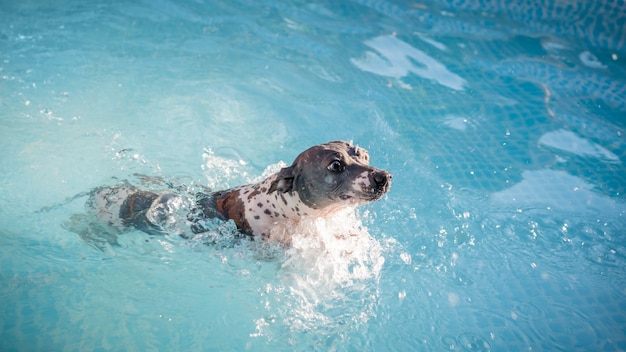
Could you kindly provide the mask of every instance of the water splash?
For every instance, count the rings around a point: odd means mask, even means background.
[[[369,234],[367,229],[362,224],[357,212],[353,208],[329,218],[320,218],[303,222],[293,230],[293,239],[290,247],[284,249],[284,258],[279,271],[277,281],[266,285],[261,291],[268,315],[256,321],[257,330],[250,337],[279,335],[308,331],[322,332],[327,330],[335,335],[356,330],[375,315],[379,295],[378,286],[381,270],[385,261],[381,244]]]

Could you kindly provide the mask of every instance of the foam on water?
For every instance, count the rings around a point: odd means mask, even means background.
[[[267,285],[263,293],[267,300],[266,306],[270,315],[257,321],[257,331],[251,336],[272,335],[272,322],[279,320],[284,321],[292,333],[325,330],[344,333],[356,330],[376,315],[375,311],[378,300],[378,282],[384,262],[382,245],[368,233],[356,212],[350,209],[331,218],[321,218],[302,222],[298,227],[293,229],[293,239],[290,247],[285,247],[276,282]]]
[[[287,251],[288,257],[283,267],[288,268],[295,272],[305,272],[309,284],[328,288],[350,286],[356,280],[377,278],[384,261],[380,245],[376,240],[372,238],[355,213],[354,209],[348,209],[329,218],[320,218],[302,222],[293,232],[291,247]]]

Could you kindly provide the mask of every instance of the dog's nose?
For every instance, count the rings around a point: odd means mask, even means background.
[[[389,173],[385,171],[375,171],[373,175],[373,179],[375,184],[377,188],[381,188],[386,186],[390,181],[392,177],[393,176]]]

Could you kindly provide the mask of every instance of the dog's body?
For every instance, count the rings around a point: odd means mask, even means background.
[[[203,233],[202,220],[210,218],[233,220],[238,229],[246,235],[257,236],[265,240],[289,243],[290,239],[285,230],[306,218],[325,217],[347,207],[355,207],[381,198],[390,189],[391,173],[369,166],[369,157],[366,150],[343,141],[336,141],[309,148],[298,156],[292,165],[283,169],[260,182],[206,194],[201,193],[192,201],[175,193],[144,191],[128,184],[94,190],[87,202],[87,208],[101,221],[117,229],[135,228],[148,232],[162,232],[173,210],[184,208],[189,209],[187,220],[193,233]]]

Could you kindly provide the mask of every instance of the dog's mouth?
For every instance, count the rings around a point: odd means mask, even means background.
[[[361,204],[379,200],[389,191],[391,183],[391,175],[388,173],[383,171],[374,175],[371,180],[371,185],[363,182],[354,185],[351,190],[340,194],[336,197],[343,201],[352,202]]]
[[[369,192],[365,192],[358,194],[342,194],[338,196],[339,199],[345,201],[369,202],[376,201],[382,198],[386,193],[389,187],[385,187],[384,189],[373,190]]]
[[[370,201],[375,201],[381,199],[387,192],[389,188],[388,187],[384,187],[384,188],[374,190],[374,191],[368,194],[364,197],[362,197],[362,199]]]
[[[369,184],[364,182],[359,183],[358,186],[353,188],[354,195],[345,194],[339,197],[345,200],[355,197],[362,202],[369,202],[379,200],[389,191],[391,184],[391,174],[385,171],[378,171],[368,176],[369,178]]]

